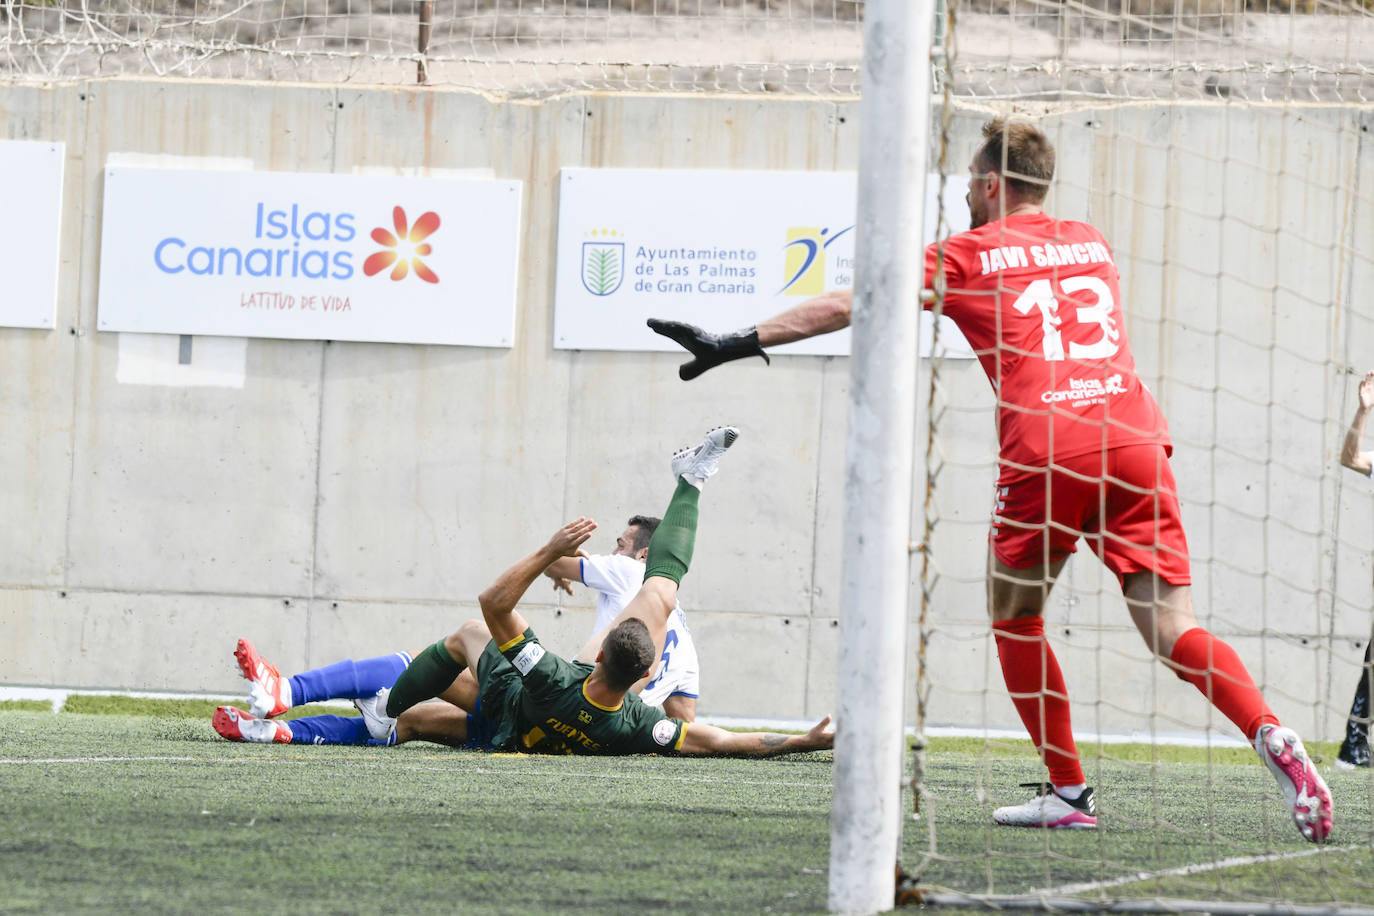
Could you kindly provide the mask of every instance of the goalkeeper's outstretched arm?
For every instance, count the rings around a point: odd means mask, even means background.
[[[691,353],[694,358],[680,366],[679,375],[684,380],[691,380],[721,363],[758,355],[767,362],[769,358],[764,348],[790,343],[849,327],[853,294],[848,290],[836,290],[812,298],[756,325],[729,334],[714,334],[689,324],[650,318],[647,325],[656,332],[673,340]]]
[[[827,716],[805,734],[788,735],[764,732],[733,732],[700,723],[690,723],[680,751],[684,755],[731,755],[757,757],[767,757],[809,751],[831,749],[834,745],[834,732],[831,726],[831,718]]]
[[[851,321],[852,295],[851,290],[834,290],[809,299],[796,306],[760,323],[757,327],[760,344],[765,347],[777,346],[840,330],[848,327]]]

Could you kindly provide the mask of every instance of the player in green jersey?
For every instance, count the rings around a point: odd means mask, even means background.
[[[385,737],[402,711],[437,695],[491,723],[488,745],[495,750],[559,754],[729,754],[765,756],[832,748],[834,737],[828,716],[805,734],[737,733],[698,723],[685,723],[641,702],[628,689],[647,673],[660,652],[680,583],[693,554],[700,489],[739,434],[733,426],[711,429],[700,446],[679,451],[671,460],[677,488],[650,543],[643,585],[596,650],[594,663],[565,660],[545,650],[516,607],[526,590],[557,558],[574,556],[595,530],[596,522],[582,517],[560,528],[546,544],[508,569],[478,597],[484,619],[472,620],[421,653],[371,708],[359,704],[374,736]]]

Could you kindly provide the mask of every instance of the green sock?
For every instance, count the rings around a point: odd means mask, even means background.
[[[441,639],[418,654],[393,685],[387,701],[386,712],[388,716],[395,718],[410,707],[439,695],[462,673],[466,666],[453,659]]]
[[[698,514],[699,489],[679,478],[678,486],[649,544],[645,577],[662,576],[679,583],[688,570],[693,554]]]

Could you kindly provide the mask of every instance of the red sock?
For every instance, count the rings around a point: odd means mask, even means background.
[[[1268,706],[1245,666],[1233,648],[1201,627],[1194,627],[1180,636],[1170,656],[1178,677],[1191,683],[1209,699],[1216,708],[1241,729],[1248,739],[1253,740],[1260,727],[1265,724],[1278,724],[1278,719]]]
[[[1036,616],[996,622],[992,626],[1005,683],[1022,721],[1049,771],[1050,781],[1056,785],[1074,785],[1086,782],[1073,737],[1066,685],[1055,655],[1045,639],[1043,617]]]

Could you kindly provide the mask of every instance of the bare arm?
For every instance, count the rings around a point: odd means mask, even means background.
[[[569,594],[573,594],[571,587],[573,581],[582,582],[581,559],[583,552],[579,551],[577,556],[559,557],[545,569],[543,574],[553,580],[554,591],[563,590]]]
[[[1361,452],[1360,448],[1369,414],[1374,407],[1374,369],[1366,374],[1359,386],[1359,402],[1355,415],[1345,437],[1341,453],[1341,465],[1365,475],[1370,475],[1374,470],[1374,452]]]
[[[508,569],[479,596],[479,602],[489,633],[498,646],[502,646],[523,633],[528,625],[522,616],[514,609],[534,580],[558,558],[575,556],[579,547],[589,539],[596,526],[594,521],[580,517],[558,530],[546,544]]]
[[[764,347],[776,346],[840,330],[849,326],[852,306],[852,294],[850,290],[834,290],[811,298],[790,309],[759,323],[757,329],[759,344]]]
[[[735,755],[757,757],[768,757],[800,752],[830,749],[834,744],[834,730],[830,727],[832,719],[828,716],[805,734],[787,735],[764,732],[738,733],[699,723],[689,724],[681,749],[682,755]]]
[[[676,321],[652,318],[648,319],[648,326],[657,333],[673,340],[691,353],[693,358],[679,367],[679,377],[690,381],[712,368],[726,362],[757,356],[770,361],[765,348],[792,342],[842,329],[849,326],[852,296],[848,290],[835,290],[812,298],[755,326],[724,334],[706,332],[695,326]]]

